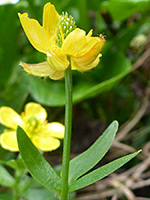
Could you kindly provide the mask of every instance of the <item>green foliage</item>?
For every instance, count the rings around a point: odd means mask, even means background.
[[[81,154],[70,161],[69,172],[69,177],[70,181],[68,182],[72,183],[73,182],[88,171],[92,168],[102,159],[109,149],[114,139],[116,133],[118,129],[118,123],[119,122],[115,121],[114,122],[110,124],[108,128],[104,131],[103,135],[99,137],[93,145],[87,150]]]
[[[0,199],[3,200],[14,200],[13,195],[10,193],[0,193]]]
[[[113,19],[117,21],[121,21],[126,19],[134,14],[134,13],[147,10],[147,12],[150,5],[150,1],[148,0],[117,0],[111,0],[109,1],[104,1],[102,4],[102,8],[104,9],[108,9],[108,10],[113,18]]]
[[[25,133],[22,128],[18,127],[17,132],[18,132],[17,137],[18,139],[18,143],[20,151],[21,156],[27,168],[33,177],[43,185],[53,191],[58,192],[60,191],[60,187],[61,183],[60,179],[56,173],[53,169],[44,158],[37,149],[32,143],[28,137]]]
[[[16,44],[17,44],[18,33],[16,24],[18,19],[17,18],[16,11],[17,13],[16,7],[15,7],[12,5],[9,5],[5,6],[0,6],[0,22],[1,26],[0,37],[1,38],[0,43],[0,67],[0,84],[1,84],[4,86],[8,81],[12,73],[14,66],[15,63],[18,58],[18,49]],[[4,24],[4,20],[5,18],[5,22]]]
[[[13,187],[13,186],[15,182],[15,180],[7,170],[1,165],[0,166],[0,185],[10,188]]]
[[[30,177],[26,177],[25,179],[21,180],[21,183],[19,185],[18,195],[22,197],[20,198],[25,198],[27,200],[36,200],[34,199],[41,200],[47,200],[51,199],[54,200],[58,200],[58,199],[55,193],[48,189],[43,187],[38,183]],[[0,195],[0,199],[3,200],[14,200],[14,196],[13,193],[9,192],[1,192]]]
[[[109,163],[97,169],[82,177],[76,181],[72,184],[71,185],[69,189],[69,192],[71,192],[82,188],[92,184],[100,180],[110,174],[116,170],[121,167],[132,159],[139,153],[142,151],[138,151],[138,152],[125,156]]]
[[[89,185],[103,178],[116,170],[122,166],[136,156],[140,151],[133,154],[128,155],[118,159],[83,176],[82,176],[84,174],[96,165],[103,157],[109,149],[118,128],[118,124],[115,120],[106,130],[89,149],[84,152],[72,160],[70,162],[70,171],[69,176],[70,182],[69,193]],[[19,126],[17,130],[17,135],[20,153],[25,164],[27,168],[33,177],[44,186],[51,190],[60,193],[61,178],[55,172],[52,167],[48,164],[44,158],[36,148],[23,130]],[[83,177],[79,178],[81,176]]]
[[[15,159],[17,160],[13,159],[12,160],[4,161],[5,160],[0,160],[0,164],[3,164],[13,169],[20,170],[20,169],[24,169],[24,165],[22,161],[22,159]]]
[[[2,90],[0,94],[0,106],[6,105],[4,106],[10,106],[14,108],[19,111],[22,109],[23,104],[27,97],[29,93],[29,84],[28,77],[23,71],[18,68],[19,69],[15,71],[16,73],[15,75],[11,77],[11,81],[6,85],[7,87]]]
[[[44,200],[42,199],[46,200],[50,200],[50,199],[54,200],[58,200],[58,199],[55,194],[51,191],[46,189],[47,188],[42,188],[38,189],[34,188],[33,189],[29,189],[24,196],[26,199],[31,200],[36,200],[34,199],[39,200]]]

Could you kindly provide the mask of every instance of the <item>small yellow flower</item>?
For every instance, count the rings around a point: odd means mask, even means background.
[[[19,151],[17,141],[16,134],[16,130],[18,125],[21,126],[30,138],[35,146],[39,149],[43,151],[51,151],[56,149],[60,146],[60,142],[57,138],[63,139],[64,137],[64,126],[60,123],[56,122],[48,123],[46,120],[47,116],[47,112],[46,111],[41,105],[36,103],[31,102],[27,104],[26,104],[24,112],[21,113],[21,115],[15,112],[12,108],[4,106],[0,108],[0,123],[9,128],[10,129],[5,129],[3,133],[0,136],[0,143],[3,148],[12,151]]]
[[[44,7],[43,18],[43,26],[41,26],[37,20],[28,18],[28,13],[20,14],[19,12],[19,17],[23,28],[30,42],[34,48],[43,53],[47,55],[47,60],[44,62],[36,64],[32,64],[20,63],[23,67],[25,71],[36,76],[44,77],[48,76],[52,79],[56,80],[60,79],[64,77],[64,72],[68,67],[71,63],[71,67],[73,70],[86,71],[96,67],[99,62],[101,54],[100,53],[105,43],[105,40],[103,36],[97,37],[92,37],[92,30],[86,35],[85,31],[76,27],[75,22],[71,16],[66,13],[61,15],[58,14],[55,8],[51,3],[47,3]]]

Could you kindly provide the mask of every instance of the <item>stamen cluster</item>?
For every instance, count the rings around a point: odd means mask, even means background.
[[[75,31],[76,26],[75,22],[72,16],[71,15],[69,16],[67,12],[64,15],[64,11],[61,16],[61,18],[58,25],[58,29],[57,33],[56,44],[60,47],[61,47],[64,40],[70,32],[71,33],[74,29]]]
[[[38,126],[38,121],[34,116],[32,117],[27,120],[26,127],[27,131],[31,133],[34,133]]]

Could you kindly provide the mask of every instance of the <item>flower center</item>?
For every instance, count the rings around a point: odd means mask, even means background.
[[[69,17],[67,11],[64,15],[64,13],[62,13],[61,18],[58,24],[58,28],[56,40],[56,44],[60,47],[62,46],[64,40],[70,32],[71,33],[76,27],[76,25],[74,20],[72,16],[70,15]]]
[[[38,119],[37,121],[36,117],[32,116],[34,117],[29,118],[29,120],[27,122],[26,127],[29,133],[33,134],[38,126]]]

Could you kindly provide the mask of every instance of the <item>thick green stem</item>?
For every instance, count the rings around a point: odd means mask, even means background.
[[[65,133],[63,149],[63,153],[62,170],[62,178],[61,195],[61,200],[67,200],[68,198],[68,179],[69,169],[70,151],[71,141],[72,123],[72,76],[71,67],[68,67],[66,71],[65,72],[65,85],[66,99],[65,116]]]

